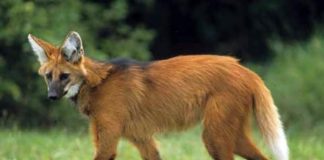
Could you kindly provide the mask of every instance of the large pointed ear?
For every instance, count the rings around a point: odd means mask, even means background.
[[[65,60],[70,62],[75,63],[79,62],[84,53],[82,42],[80,35],[76,32],[73,31],[69,33],[63,44],[61,48],[61,52]]]
[[[49,47],[51,46],[46,42],[37,38],[30,34],[29,33],[28,38],[29,42],[34,52],[37,56],[40,63],[42,64],[48,61],[49,58],[46,52],[48,46]]]

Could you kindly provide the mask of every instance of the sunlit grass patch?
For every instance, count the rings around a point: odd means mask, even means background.
[[[67,160],[88,160],[93,158],[94,151],[90,136],[89,136],[87,131],[79,131],[73,132],[60,129],[53,129],[48,131],[9,129],[0,129],[0,160]],[[180,160],[211,160],[201,140],[201,130],[199,127],[186,132],[166,134],[157,136],[160,153],[163,159]],[[288,132],[288,139],[290,150],[291,159],[296,160],[324,160],[324,138],[320,134],[316,134],[312,131]],[[135,147],[123,139],[118,147],[118,153],[117,160],[141,160],[140,156]],[[261,148],[262,152],[268,156],[270,155],[262,139],[257,135],[253,138]],[[242,158],[236,157],[236,160],[242,160]]]

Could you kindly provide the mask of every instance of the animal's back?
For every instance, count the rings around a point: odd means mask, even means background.
[[[247,79],[252,80],[256,76],[240,65],[236,59],[225,56],[220,56],[206,55],[204,56],[180,56],[165,60],[153,62],[141,73],[145,76],[142,77],[145,88],[141,102],[132,107],[138,108],[134,111],[131,123],[135,128],[137,124],[146,124],[138,128],[145,127],[149,130],[155,128],[152,131],[178,130],[187,128],[199,122],[204,115],[205,106],[209,99],[218,95],[229,94],[229,98],[234,98],[241,95],[243,101],[250,99],[251,91]]]

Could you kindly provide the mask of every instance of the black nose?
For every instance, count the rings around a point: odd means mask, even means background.
[[[53,100],[57,100],[58,99],[58,95],[55,93],[49,93],[48,96],[49,99]]]

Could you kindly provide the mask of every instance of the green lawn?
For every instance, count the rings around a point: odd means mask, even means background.
[[[0,160],[67,160],[65,159],[73,160],[88,160],[92,158],[93,154],[93,148],[90,137],[87,131],[81,131],[73,132],[62,129],[53,129],[48,131],[32,130],[6,129],[0,129]],[[174,160],[211,160],[202,144],[200,136],[200,127],[186,132],[158,136],[160,152],[163,159]],[[322,137],[320,133],[314,134],[304,132],[297,134],[295,130],[292,135],[289,131],[288,134],[291,156],[291,160],[324,160],[324,137]],[[117,160],[140,160],[140,157],[136,149],[126,141],[123,140],[119,145]],[[259,138],[255,138],[265,154],[270,155],[265,146]],[[236,160],[241,160],[240,158],[236,158]]]

